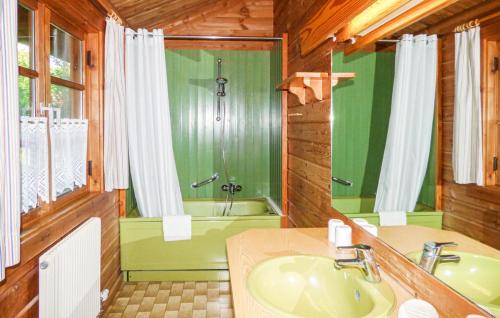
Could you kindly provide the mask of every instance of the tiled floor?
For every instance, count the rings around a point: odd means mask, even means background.
[[[199,317],[215,317],[226,318],[233,317],[231,293],[229,282],[139,282],[135,283],[129,282],[123,285],[120,291],[103,317],[108,318],[131,318],[135,317],[140,318],[176,318]]]

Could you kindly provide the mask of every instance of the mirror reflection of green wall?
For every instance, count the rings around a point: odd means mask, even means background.
[[[390,115],[394,73],[395,52],[386,52],[360,52],[347,56],[340,52],[334,52],[332,63],[332,72],[356,72],[356,77],[352,80],[342,82],[333,88],[332,109],[333,116],[332,137],[332,176],[354,182],[351,187],[332,182],[332,197],[375,197],[382,162]],[[430,163],[419,202],[434,206],[435,179],[434,164],[435,152],[431,150]]]

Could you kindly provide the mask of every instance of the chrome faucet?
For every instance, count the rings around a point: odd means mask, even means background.
[[[360,270],[363,274],[365,278],[368,282],[377,283],[381,282],[380,272],[373,256],[373,250],[370,245],[359,244],[355,244],[357,245],[349,246],[337,247],[338,250],[353,249],[356,251],[356,258],[352,259],[345,259],[335,260],[334,264],[336,269],[349,268],[356,268]]]
[[[440,255],[444,247],[455,247],[459,244],[452,242],[437,242],[429,241],[425,243],[424,242],[424,246],[421,258],[419,264],[423,269],[432,274],[435,272],[438,262],[460,262],[460,257],[456,255]]]

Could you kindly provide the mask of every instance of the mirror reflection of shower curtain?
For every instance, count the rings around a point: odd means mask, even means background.
[[[126,95],[130,168],[132,180],[139,209],[143,217],[158,217],[184,214],[182,200],[173,150],[166,68],[163,34],[162,30],[154,30],[151,34],[144,29],[139,29],[136,36],[134,30],[126,29]]]
[[[436,84],[437,52],[437,35],[420,35],[416,36],[405,34],[397,44],[394,82],[389,126],[381,171],[376,196],[375,211],[379,213],[381,225],[406,225],[406,212],[414,211],[425,175],[431,146]]]
[[[483,166],[483,152],[481,102],[480,56],[481,52],[480,43],[480,28],[476,27],[471,29],[455,34],[455,88],[454,111],[453,140],[453,149],[452,158],[454,181],[460,184],[474,183],[478,185],[484,185]]]

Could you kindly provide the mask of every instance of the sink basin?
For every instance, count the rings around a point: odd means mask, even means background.
[[[438,278],[463,295],[470,299],[495,315],[500,317],[500,259],[463,252],[455,251],[445,251],[442,255],[451,254],[460,256],[461,260],[457,263],[438,263],[434,275]],[[406,256],[418,264],[421,256],[421,252],[414,252]]]
[[[335,269],[333,259],[323,257],[298,255],[274,258],[260,263],[252,270],[247,279],[247,285],[251,294],[259,303],[272,312],[283,317],[328,317],[351,318],[364,317],[368,318],[387,317],[392,311],[396,302],[394,294],[390,286],[386,282],[376,283],[370,283],[365,281],[360,271],[355,269]]]

